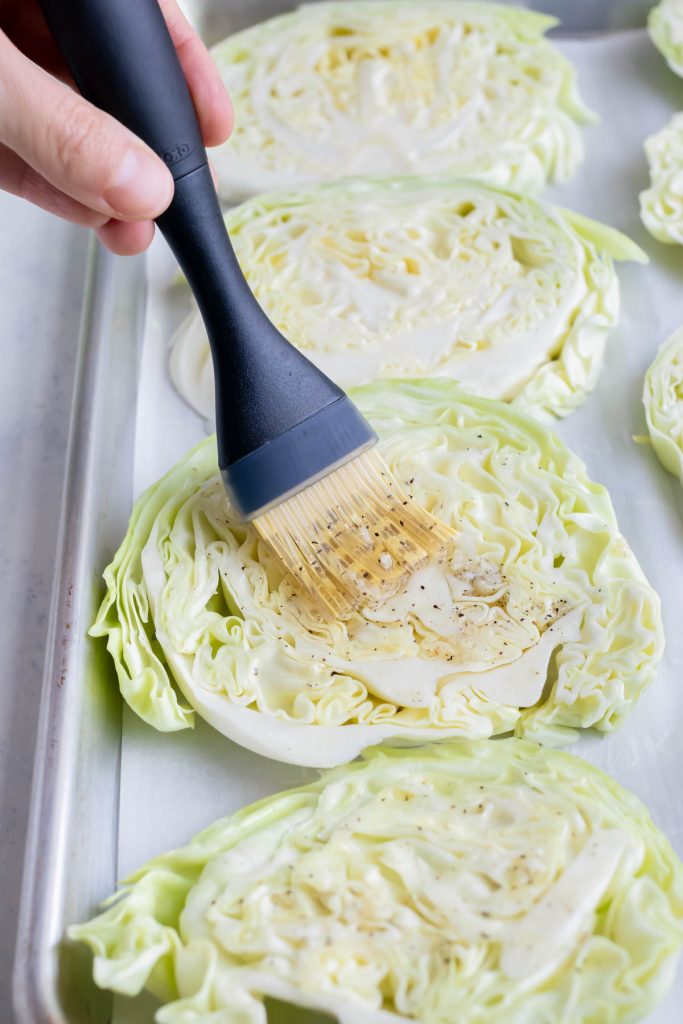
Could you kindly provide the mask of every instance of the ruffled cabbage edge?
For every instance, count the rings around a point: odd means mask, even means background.
[[[314,197],[329,198],[330,207],[334,208],[335,196],[347,196],[357,189],[365,196],[373,191],[409,191],[416,188],[470,188],[474,199],[477,193],[500,197],[518,207],[520,224],[526,226],[525,212],[530,209],[534,217],[561,218],[581,243],[586,255],[585,269],[586,293],[580,307],[565,327],[557,353],[535,370],[510,403],[548,425],[571,414],[581,406],[596,386],[601,372],[609,333],[618,324],[620,300],[618,281],[611,261],[648,263],[648,256],[635,242],[616,229],[568,209],[507,189],[488,185],[480,180],[448,176],[418,175],[399,178],[351,178],[300,191],[275,191],[251,198],[225,213],[226,226],[234,239],[264,212],[285,211],[304,205]],[[172,379],[181,396],[203,416],[212,419],[213,391],[207,377],[199,395],[196,385],[184,382],[187,374],[195,381],[204,373],[199,368],[210,365],[208,342],[198,314],[194,310],[180,326],[171,343],[170,366]],[[243,269],[249,274],[248,262]]]
[[[649,12],[647,25],[650,38],[665,59],[670,69],[676,74],[683,77],[683,9],[677,0],[660,0]],[[677,29],[679,40],[674,39]]]
[[[679,397],[679,390],[683,384],[683,327],[675,331],[661,346],[655,359],[647,370],[644,380],[643,399],[649,436],[654,450],[665,469],[683,483],[683,398]]]
[[[683,113],[678,112],[662,129],[645,139],[644,146],[650,173],[650,186],[639,194],[641,221],[651,235],[660,242],[670,245],[683,245]]]

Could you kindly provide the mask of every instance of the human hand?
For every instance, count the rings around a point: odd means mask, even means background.
[[[144,251],[154,235],[153,221],[169,204],[173,194],[173,178],[164,163],[149,147],[113,118],[86,101],[77,91],[35,0],[0,0],[0,187],[70,221],[94,228],[102,242],[112,251],[124,255]],[[159,0],[193,98],[205,144],[212,147],[226,140],[233,126],[231,102],[208,52],[179,9],[175,0]]]

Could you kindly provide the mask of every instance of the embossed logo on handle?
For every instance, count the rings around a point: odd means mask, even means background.
[[[187,142],[180,142],[165,151],[160,155],[167,165],[172,165],[177,163],[186,158],[192,151],[193,147],[191,143]]]

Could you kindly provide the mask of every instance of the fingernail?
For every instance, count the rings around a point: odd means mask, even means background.
[[[129,148],[119,166],[111,183],[103,195],[115,213],[125,218],[152,219],[157,216],[168,206],[173,192],[173,180],[170,173],[160,160],[155,158],[138,148]]]

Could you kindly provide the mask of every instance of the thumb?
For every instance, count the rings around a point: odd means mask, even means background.
[[[160,158],[138,138],[113,118],[98,109],[29,60],[0,31],[0,141],[16,153],[53,186],[85,206],[104,215],[122,220],[147,220],[156,218],[170,204],[174,186],[172,176]]]

